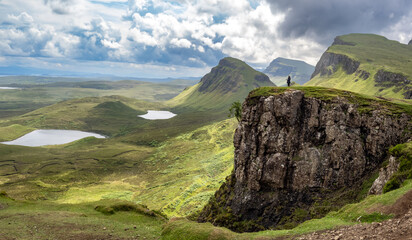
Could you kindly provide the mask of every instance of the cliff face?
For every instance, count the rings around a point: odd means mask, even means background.
[[[386,71],[381,69],[375,75],[375,82],[376,82],[375,86],[383,87],[386,88],[395,87],[399,89],[400,90],[406,90],[403,94],[403,96],[407,99],[411,99],[412,97],[412,88],[410,85],[411,82],[407,77],[400,73],[395,73]]]
[[[312,74],[314,70],[314,66],[310,65],[305,62],[297,60],[288,59],[279,57],[273,60],[270,64],[263,72],[268,75],[272,82],[273,82],[278,86],[287,86],[286,79],[290,74],[292,81],[302,85],[309,81]]]
[[[407,139],[409,115],[403,114],[395,116],[383,108],[377,107],[375,111],[371,108],[361,109],[358,104],[343,97],[323,99],[305,96],[304,91],[288,89],[284,93],[266,97],[249,98],[243,105],[243,116],[234,136],[235,154],[235,165],[233,174],[217,193],[211,202],[200,215],[199,221],[211,221],[218,225],[224,225],[238,231],[258,230],[260,225],[266,228],[288,223],[288,221],[302,221],[310,218],[309,208],[320,199],[327,199],[336,192],[360,185],[364,179],[377,169],[387,156],[388,148]],[[242,222],[253,221],[248,226],[232,224],[225,220],[224,214],[229,214],[232,221]]]
[[[389,98],[408,99],[412,99],[412,71],[410,59],[412,55],[412,49],[410,46],[394,41],[389,40],[381,36],[369,34],[351,34],[336,37],[333,43],[325,52],[317,64],[310,81],[304,84],[308,86],[316,86],[334,88],[376,96]]]
[[[339,65],[342,65],[344,71],[348,74],[353,74],[358,68],[360,64],[359,62],[352,59],[345,55],[337,54],[329,52],[325,52],[321,57],[315,68],[315,70],[310,78],[314,78],[316,75],[320,74],[320,76],[325,76],[325,75],[329,76],[333,74],[333,73],[337,71]]]

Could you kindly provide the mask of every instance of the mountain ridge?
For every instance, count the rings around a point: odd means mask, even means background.
[[[286,77],[290,75],[293,81],[301,85],[305,83],[310,80],[311,75],[314,71],[315,67],[305,62],[300,60],[296,60],[279,57],[272,61],[269,65],[263,72],[268,75],[272,82],[273,82],[278,86],[286,86]]]
[[[317,86],[328,87],[357,92],[375,96],[402,99],[412,99],[412,61],[410,60],[412,56],[412,50],[411,45],[402,44],[396,41],[389,40],[382,36],[371,34],[349,34],[336,37],[331,46],[326,50],[317,64],[310,81],[305,84],[307,86]]]
[[[199,83],[191,87],[187,88],[179,95],[168,102],[169,105],[173,106],[176,110],[189,108],[199,110],[214,110],[225,111],[225,115],[230,104],[236,101],[243,101],[244,99],[250,91],[258,87],[265,86],[275,86],[266,75],[255,70],[244,62],[238,59],[227,57],[220,60],[218,65],[212,68],[211,71],[202,78]]]

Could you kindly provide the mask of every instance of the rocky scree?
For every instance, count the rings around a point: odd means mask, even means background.
[[[253,231],[270,228],[287,227],[314,217],[325,215],[328,211],[313,213],[314,206],[323,200],[323,204],[339,193],[351,191],[379,168],[381,164],[387,157],[387,151],[390,146],[406,141],[410,136],[410,116],[406,114],[392,115],[378,108],[367,113],[358,111],[358,106],[341,97],[336,97],[329,101],[311,97],[305,97],[304,91],[290,89],[281,94],[247,100],[243,105],[242,119],[236,130],[234,138],[235,153],[234,162],[234,171],[199,215],[198,221],[209,221],[216,225],[228,227],[236,231]],[[342,206],[348,202],[341,202]]]

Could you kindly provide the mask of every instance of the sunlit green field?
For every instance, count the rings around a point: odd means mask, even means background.
[[[231,119],[197,129],[151,145],[138,145],[120,141],[116,138],[110,139],[96,139],[92,137],[80,140],[66,145],[43,147],[31,147],[0,145],[0,159],[1,167],[0,174],[1,190],[6,191],[12,198],[31,200],[48,200],[60,203],[78,203],[96,201],[103,199],[122,199],[145,204],[154,209],[161,209],[170,216],[180,216],[189,214],[194,211],[199,210],[220,185],[226,176],[230,174],[233,164],[233,155],[232,136],[237,121]]]

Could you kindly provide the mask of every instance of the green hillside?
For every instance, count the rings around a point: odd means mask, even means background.
[[[309,81],[312,74],[314,70],[314,66],[310,65],[303,61],[288,59],[279,57],[272,61],[268,67],[262,72],[267,74],[272,82],[277,86],[286,86],[286,80],[287,76],[291,76],[292,81],[302,85]]]
[[[176,80],[166,83],[155,83],[136,81],[92,81],[70,82],[65,78],[60,80],[67,80],[67,82],[37,82],[35,77],[25,81],[23,77],[7,77],[7,84],[1,84],[2,77],[0,80],[0,86],[14,86],[22,89],[8,90],[0,90],[0,119],[21,115],[39,108],[57,103],[61,101],[72,99],[90,97],[99,97],[117,95],[151,102],[168,100],[178,95],[184,88],[192,85],[191,81],[180,80]],[[55,77],[51,79],[57,81]],[[9,83],[14,82],[14,84]]]
[[[337,37],[332,46],[328,48],[321,58],[317,65],[311,80],[304,85],[329,87],[347,90],[365,94],[391,98],[406,99],[412,98],[412,46],[389,40],[381,36],[370,34],[350,34]]]
[[[243,102],[250,91],[258,87],[265,86],[274,86],[274,85],[265,74],[259,72],[250,67],[244,62],[234,58],[227,57],[221,60],[218,65],[211,70],[211,72],[204,76],[198,84],[186,89],[176,97],[167,102],[171,106],[175,107],[179,112],[183,109],[196,109],[196,111],[209,110],[224,111],[226,112],[232,102],[239,101]]]
[[[143,114],[149,109],[160,109],[163,105],[156,103],[152,103],[124,97],[120,96],[109,96],[99,98],[93,97],[78,99],[64,101],[50,106],[44,107],[17,117],[6,120],[0,121],[0,126],[8,126],[12,124],[16,124],[33,128],[60,129],[66,129],[92,131],[104,134],[110,136],[118,135],[127,130],[134,127],[139,121],[144,121],[136,115]]]

